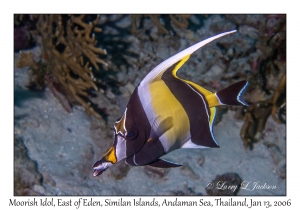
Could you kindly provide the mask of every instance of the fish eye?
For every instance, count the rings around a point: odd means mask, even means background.
[[[136,134],[134,133],[136,132],[132,131],[130,132],[125,136],[128,137],[132,137]]]
[[[132,130],[132,131],[127,132],[126,135],[126,140],[134,140],[137,136],[137,131]]]

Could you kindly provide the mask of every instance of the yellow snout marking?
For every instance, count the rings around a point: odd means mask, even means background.
[[[115,163],[117,162],[115,150],[115,148],[113,145],[105,155],[104,157],[110,162],[114,164]]]

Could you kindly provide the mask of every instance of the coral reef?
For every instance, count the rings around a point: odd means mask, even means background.
[[[236,24],[240,33],[244,40],[249,40],[252,46],[246,51],[240,52],[238,48],[234,47],[231,53],[222,59],[230,63],[230,67],[233,71],[223,77],[225,80],[231,80],[234,78],[246,78],[249,82],[249,87],[244,98],[250,105],[241,112],[237,113],[237,118],[241,118],[245,121],[240,133],[245,149],[253,150],[253,143],[257,142],[262,138],[262,134],[269,116],[271,115],[276,122],[280,123],[285,123],[286,107],[286,37],[286,15],[225,15],[225,18]],[[246,44],[238,39],[236,41],[237,45]],[[226,47],[228,43],[221,43],[221,47]],[[243,61],[243,64],[239,67],[238,60]],[[239,68],[239,71],[234,70]]]
[[[157,32],[159,35],[164,34],[170,34],[170,31],[174,31],[171,27],[170,25],[172,24],[176,27],[182,29],[186,29],[189,25],[188,19],[192,16],[189,14],[170,14],[168,17],[161,17],[164,15],[150,14],[146,14],[148,15],[131,15],[132,19],[132,26],[131,33],[136,34],[140,31],[138,30],[140,25],[143,24],[143,18],[150,18],[153,22],[157,28]],[[165,22],[164,26],[161,22],[161,18],[163,18]]]
[[[273,97],[272,98],[272,116],[274,120],[278,123],[286,123],[286,74],[284,73],[277,88],[274,93]]]
[[[240,133],[240,135],[244,144],[245,149],[249,149],[247,148],[249,147],[251,151],[253,148],[253,143],[257,142],[261,136],[263,131],[265,127],[266,122],[268,118],[271,113],[271,107],[272,105],[269,100],[265,101],[261,101],[254,104],[244,110],[245,113],[243,119],[245,121]]]
[[[226,174],[218,175],[217,175],[215,179],[212,181],[211,186],[209,184],[206,189],[207,195],[214,196],[233,196],[237,195],[238,192],[240,187],[241,187],[242,180],[238,174],[234,173],[224,173]],[[233,187],[235,188],[230,188]]]
[[[31,67],[31,82],[29,87],[34,87],[38,89],[44,89],[46,85],[60,101],[67,111],[71,111],[71,106],[76,102],[82,105],[88,113],[93,115],[100,119],[101,109],[94,104],[89,100],[91,90],[97,90],[100,82],[93,76],[92,65],[96,70],[100,69],[99,64],[108,65],[98,55],[106,55],[106,51],[100,48],[96,47],[97,43],[94,32],[101,32],[101,29],[96,27],[100,17],[99,15],[92,21],[88,23],[85,22],[85,15],[72,15],[68,16],[51,14],[53,15],[39,15],[36,25],[36,30],[32,32],[35,36],[42,49],[43,58],[41,62],[36,62],[30,53],[26,55],[21,52],[21,57],[18,63],[18,67],[22,67],[27,66]]]
[[[33,20],[35,15],[28,15],[14,14],[14,51],[17,52],[21,50],[29,49],[35,45],[35,43],[32,36],[31,35],[31,31],[33,28],[34,23],[33,23],[32,19]]]
[[[253,148],[253,143],[258,142],[261,137],[262,137],[262,133],[265,127],[265,125],[269,116],[272,115],[273,119],[278,123],[285,123],[286,109],[286,74],[283,74],[279,84],[274,93],[273,97],[266,100],[257,102],[248,107],[244,109],[244,113],[243,120],[245,121],[240,133],[240,135],[244,144],[245,150],[249,147],[251,151]]]
[[[20,50],[22,50],[26,49],[30,47],[31,40],[30,38],[30,34],[26,28],[24,27],[15,27],[14,30],[14,51],[17,52]]]
[[[133,65],[130,61],[134,60],[135,62],[139,60],[141,52],[136,52],[132,49],[138,49],[138,46],[134,45],[133,36],[130,36],[130,32],[131,20],[129,15],[102,15],[99,21],[103,30],[103,33],[99,33],[96,37],[97,39],[102,40],[103,47],[107,50],[107,58],[109,66],[108,67],[110,71],[105,72],[105,75],[99,75],[110,86],[106,88],[111,90],[114,94],[118,93],[117,89],[122,86],[126,85],[128,81],[134,80],[132,73],[129,69]],[[102,72],[95,72],[95,77],[98,78],[98,74]],[[137,72],[137,69],[133,70]]]

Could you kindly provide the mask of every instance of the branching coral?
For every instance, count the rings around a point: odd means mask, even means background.
[[[240,135],[244,143],[244,145],[245,149],[250,148],[251,151],[253,148],[253,143],[257,142],[261,136],[262,133],[265,127],[266,122],[268,118],[271,113],[271,108],[272,103],[270,103],[270,99],[266,101],[261,101],[254,104],[245,109],[245,113],[243,119],[245,121],[243,127],[242,127]]]
[[[266,123],[269,116],[271,115],[276,122],[281,123],[285,123],[286,96],[286,73],[282,77],[280,82],[272,98],[268,99],[264,101],[260,101],[251,105],[244,110],[245,113],[243,119],[245,121],[240,133],[240,135],[244,143],[245,149],[250,148],[251,151],[253,147],[253,143],[257,142],[261,137]]]
[[[234,60],[242,60],[240,67],[237,63],[231,63],[231,69],[239,69],[234,72],[230,72],[226,79],[229,77],[234,78],[234,77],[239,78],[246,77],[249,82],[249,88],[258,90],[264,92],[266,97],[257,99],[254,96],[258,94],[251,94],[251,98],[247,98],[250,102],[255,103],[261,100],[265,100],[274,91],[281,76],[285,72],[286,52],[286,15],[225,15],[225,17],[237,25],[238,31],[241,36],[235,40],[232,56],[226,56],[224,60],[231,62],[230,58],[235,58]],[[246,51],[242,51],[243,45],[248,46]],[[228,44],[223,42],[223,47],[227,48]]]
[[[272,110],[272,116],[274,120],[278,123],[285,123],[286,107],[286,74],[284,74],[281,79],[279,84],[276,90],[272,99],[272,105],[273,103]]]
[[[244,109],[243,119],[245,121],[240,133],[242,139],[244,143],[245,149],[253,149],[253,143],[257,142],[262,136],[268,118],[271,114],[273,118],[277,123],[285,123],[286,99],[285,89],[286,84],[285,80],[286,64],[286,15],[225,15],[225,17],[236,24],[241,35],[242,39],[236,41],[237,46],[243,46],[243,43],[248,43],[248,50],[244,52],[240,51],[244,47],[239,48],[235,47],[233,52],[233,56],[226,57],[225,61],[230,62],[231,69],[235,69],[223,78],[229,79],[236,78],[240,79],[246,77],[249,82],[249,86],[248,90],[245,94],[245,100],[252,105]],[[236,58],[235,61],[243,61],[238,63],[231,62],[230,58]],[[225,49],[227,44],[223,43]]]
[[[182,29],[186,29],[187,28],[189,24],[188,19],[192,16],[189,14],[178,14],[176,15],[170,15],[170,19],[171,19],[173,24],[177,27]]]
[[[18,67],[29,66],[32,70],[33,81],[39,88],[43,88],[47,85],[54,94],[68,111],[70,111],[70,105],[74,102],[78,102],[84,107],[88,114],[92,114],[101,120],[100,116],[96,109],[91,108],[91,103],[88,99],[89,96],[88,91],[92,89],[98,90],[90,63],[99,71],[99,64],[107,65],[98,55],[106,55],[106,50],[96,47],[97,43],[94,32],[101,32],[101,29],[96,27],[99,19],[99,15],[91,22],[87,23],[84,21],[85,15],[81,15],[77,16],[73,15],[67,16],[51,14],[53,15],[39,15],[35,33],[38,38],[43,51],[43,59],[41,63],[34,62],[32,54],[21,53],[21,57],[18,63]]]
[[[138,32],[138,28],[143,17],[150,18],[156,26],[158,30],[158,34],[169,34],[169,30],[166,29],[166,26],[161,23],[160,19],[160,15],[148,14],[146,15],[132,15],[132,33],[136,33]],[[189,19],[191,15],[187,14],[188,15],[182,14],[178,14],[174,15],[169,15],[169,17],[173,25],[181,29],[185,29],[187,28],[189,24],[188,19]]]

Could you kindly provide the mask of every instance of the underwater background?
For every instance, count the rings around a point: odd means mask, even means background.
[[[280,14],[214,15],[155,15],[90,15],[14,15],[14,22],[14,195],[286,195],[286,20],[286,15]],[[192,81],[209,90],[215,92],[241,80],[249,80],[249,86],[244,95],[244,99],[250,106],[241,108],[230,106],[219,107],[214,129],[215,137],[221,148],[203,149],[181,149],[166,155],[165,159],[182,164],[180,168],[162,169],[148,166],[134,167],[126,165],[123,161],[110,168],[98,177],[93,177],[93,163],[104,155],[113,142],[113,123],[121,117],[132,92],[146,74],[162,61],[196,43],[217,34],[236,29],[236,33],[221,38],[203,47],[194,53],[178,72],[179,77]],[[227,186],[238,186],[234,190],[225,188]]]

